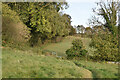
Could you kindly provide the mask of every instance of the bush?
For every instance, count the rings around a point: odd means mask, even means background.
[[[77,58],[75,59],[85,58],[86,54],[88,51],[86,50],[85,49],[81,40],[79,39],[77,39],[72,42],[73,46],[69,49],[66,51],[66,52],[68,59],[70,59]]]
[[[91,47],[95,47],[97,49],[94,53],[93,59],[95,60],[106,61],[117,61],[118,59],[118,41],[117,37],[116,37],[111,34],[105,33],[107,34],[94,35],[92,39],[92,41],[90,45]]]
[[[3,7],[2,12],[2,38],[3,42],[7,42],[2,44],[4,45],[2,46],[5,46],[5,44],[11,44],[9,45],[14,44],[15,45],[20,44],[24,42],[27,42],[28,41],[30,37],[29,32],[29,30],[26,25],[23,24],[22,21],[20,21],[19,17],[16,12],[12,11],[8,6],[9,5],[3,4],[2,5],[2,9]]]

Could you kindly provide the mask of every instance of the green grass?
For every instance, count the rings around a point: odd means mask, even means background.
[[[96,49],[89,46],[89,45],[91,41],[91,39],[89,38],[81,38],[83,43],[83,44],[88,52],[88,54],[92,56],[93,55],[95,54],[93,54]]]
[[[109,64],[105,63],[101,62],[103,63],[89,61],[86,62],[81,60],[82,61],[73,61],[77,66],[85,68],[91,71],[93,75],[93,78],[118,78],[118,65],[116,64]]]
[[[71,43],[73,42],[71,41],[75,39],[71,38],[73,39],[65,38],[62,42],[56,43],[52,43],[42,49],[44,50],[55,51],[56,52],[58,56],[66,56],[65,51],[71,47],[73,45]]]
[[[62,42],[56,43],[52,43],[44,47],[43,50],[54,51],[56,52],[58,56],[66,56],[66,53],[65,53],[67,49],[69,49],[72,45],[72,41],[76,39],[82,39],[83,43],[83,44],[88,51],[89,55],[92,55],[95,49],[90,47],[89,48],[89,44],[91,40],[90,38],[83,38],[71,36],[69,36],[65,38]]]
[[[81,67],[76,66],[73,62],[66,60],[57,59],[53,57],[48,56],[38,55],[31,52],[23,51],[7,48],[4,48],[6,49],[3,49],[2,54],[2,73],[3,71],[2,76],[4,78],[71,78],[69,77],[74,78],[91,78],[92,76],[91,72],[88,70]]]
[[[118,65],[114,64],[99,63],[90,61],[87,62],[83,61],[75,61],[76,64],[80,66],[78,67],[82,67],[87,69],[91,71],[93,75],[94,78],[115,78],[117,77]],[[80,39],[80,37],[68,36],[70,37],[66,37],[62,42],[58,43],[53,43],[44,48],[45,49],[50,51],[54,51],[60,54],[57,55],[61,55],[63,56],[65,55],[65,51],[71,47],[73,45],[71,44],[74,39]],[[89,38],[81,38],[83,42],[84,47],[85,45],[86,50],[88,50],[88,54],[91,55],[95,55],[93,54],[96,49],[89,47],[89,45],[91,41],[91,39]]]
[[[45,45],[45,46],[41,48],[42,47],[38,47],[32,48],[28,47],[22,48],[18,50],[17,48],[12,49],[7,47],[2,51],[2,74],[3,78],[40,78],[93,78],[117,78],[118,69],[118,65],[116,64],[111,64],[101,63],[89,61],[86,62],[85,60],[73,61],[75,60],[66,60],[58,59],[54,57],[41,55],[42,50],[46,50],[53,51],[57,52],[57,55],[62,56],[66,56],[65,53],[65,51],[71,47],[73,45],[71,44],[74,39],[77,39],[81,37],[68,36],[70,37],[66,37],[62,42],[58,43],[50,43],[49,45]],[[86,48],[87,49],[89,54],[92,55],[95,49],[89,47],[89,44],[91,40],[90,38],[82,38],[83,43]]]

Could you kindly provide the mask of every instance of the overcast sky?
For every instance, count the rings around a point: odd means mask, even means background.
[[[69,8],[66,10],[63,11],[68,14],[72,17],[72,23],[73,27],[75,25],[84,25],[85,27],[89,26],[86,24],[88,23],[88,19],[91,18],[92,14],[93,16],[92,7],[93,9],[96,5],[95,2],[99,1],[97,0],[65,0],[68,2]]]

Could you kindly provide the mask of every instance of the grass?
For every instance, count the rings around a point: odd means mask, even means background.
[[[56,52],[58,56],[66,56],[65,51],[71,47],[73,45],[71,43],[73,42],[71,41],[75,39],[71,38],[73,39],[65,38],[62,42],[56,43],[52,43],[42,49],[44,50],[55,51]]]
[[[50,43],[49,45],[45,45],[45,46],[41,48],[41,47],[30,48],[28,47],[22,48],[18,50],[17,48],[13,48],[13,49],[7,47],[3,49],[2,54],[2,74],[3,78],[117,78],[118,69],[118,65],[116,64],[109,64],[96,62],[81,60],[77,61],[73,60],[66,60],[60,59],[53,57],[49,56],[45,56],[41,54],[42,50],[46,50],[53,51],[57,52],[57,55],[62,56],[66,56],[65,53],[65,51],[71,47],[73,45],[71,44],[74,39],[77,39],[81,37],[77,37],[69,36],[70,37],[66,37],[62,42],[58,43]],[[95,49],[89,47],[89,44],[91,40],[90,38],[82,38],[83,44],[86,48],[87,49],[89,54],[92,55],[93,55],[93,52]]]
[[[81,39],[83,43],[83,44],[88,52],[88,54],[92,56],[93,55],[95,54],[93,54],[96,49],[89,46],[89,45],[91,41],[91,39],[89,38],[81,38]]]
[[[76,39],[81,39],[83,42],[83,44],[88,51],[89,55],[92,55],[95,49],[90,47],[89,48],[89,44],[91,40],[90,38],[83,38],[71,36],[69,36],[65,38],[62,42],[56,43],[52,43],[44,47],[43,50],[54,51],[56,52],[58,56],[66,56],[65,51],[66,53],[66,50],[70,48],[72,45],[72,41]]]
[[[84,61],[73,61],[77,66],[85,68],[91,71],[93,75],[94,78],[117,78],[118,66],[117,64],[112,64],[100,63],[89,61],[88,62]],[[65,51],[71,47],[73,45],[71,44],[74,39],[80,39],[80,37],[68,36],[70,37],[66,37],[63,41],[64,42],[56,43],[51,44],[44,48],[44,49],[57,52],[58,53],[60,53],[57,55],[61,55],[64,56],[65,55]],[[95,55],[93,54],[95,50],[96,49],[89,47],[89,45],[91,41],[91,39],[89,38],[81,38],[83,42],[84,47],[85,45],[86,50],[88,50],[88,54],[91,55]]]
[[[91,71],[93,75],[93,78],[118,78],[118,65],[116,64],[108,64],[101,62],[103,63],[89,61],[86,62],[81,60],[82,61],[73,61],[77,66],[82,67]]]
[[[2,76],[4,78],[92,78],[92,75],[90,71],[84,68],[76,66],[73,62],[66,60],[57,59],[53,57],[47,56],[45,56],[41,55],[41,56],[30,52],[17,50],[8,48],[4,49],[3,48],[2,55],[3,53],[2,57],[3,61],[2,59],[2,73],[3,71]]]

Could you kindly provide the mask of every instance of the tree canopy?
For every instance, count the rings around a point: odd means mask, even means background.
[[[68,35],[74,30],[72,26],[71,25],[71,18],[68,14],[64,14],[60,11],[67,8],[68,6],[66,2],[28,2],[24,3],[20,2],[17,2],[13,3],[5,3],[8,4],[11,8],[12,10],[16,11],[19,15],[21,19],[24,23],[25,24],[32,30],[30,30],[31,32],[31,37],[30,42],[32,42],[32,45],[38,44],[37,43],[39,39],[43,42],[47,39],[57,38],[55,37],[60,36],[64,36]]]

